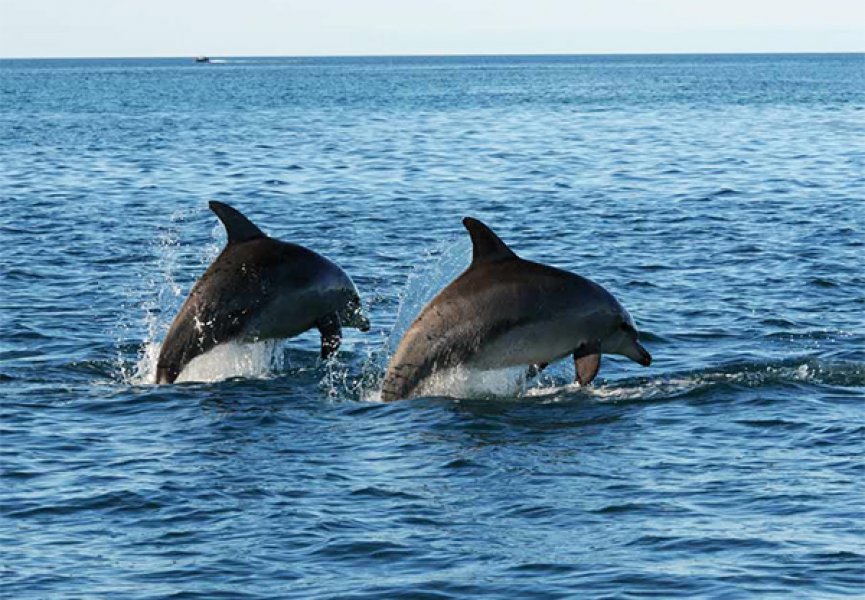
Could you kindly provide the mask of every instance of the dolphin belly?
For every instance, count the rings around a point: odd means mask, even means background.
[[[554,362],[570,354],[578,344],[563,323],[551,320],[534,322],[510,329],[480,345],[476,353],[467,360],[467,366],[476,369],[487,370]]]

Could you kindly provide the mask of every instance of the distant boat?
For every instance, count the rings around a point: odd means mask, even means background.
[[[210,57],[204,56],[198,56],[193,60],[197,63],[210,63],[211,61]]]

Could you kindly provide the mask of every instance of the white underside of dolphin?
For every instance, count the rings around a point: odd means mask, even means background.
[[[590,383],[599,371],[602,353],[623,355],[643,365],[651,364],[651,355],[640,345],[632,317],[608,291],[596,283],[575,274],[520,258],[485,225],[476,219],[466,218],[463,222],[472,238],[473,258],[470,267],[427,304],[405,334],[390,361],[383,382],[381,399],[388,401],[412,397],[424,388],[423,383],[434,374],[459,366],[482,370],[527,366],[536,371],[569,355],[574,357],[577,381],[584,385]]]

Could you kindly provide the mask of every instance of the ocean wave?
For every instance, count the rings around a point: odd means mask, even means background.
[[[771,361],[741,361],[722,366],[675,372],[652,377],[635,377],[597,383],[587,386],[563,382],[552,376],[546,376],[534,384],[525,380],[525,369],[508,369],[495,371],[475,372],[464,369],[452,369],[436,375],[422,386],[422,395],[458,398],[496,398],[516,400],[523,398],[534,398],[546,401],[560,401],[576,397],[594,399],[600,401],[643,401],[695,397],[715,390],[810,385],[856,388],[865,387],[865,364],[860,362],[831,360],[815,357],[806,357]],[[369,391],[364,399],[375,401],[378,397],[376,391]]]
[[[807,384],[828,386],[855,387],[865,386],[865,364],[857,362],[834,361],[810,357],[771,361],[738,362],[724,366],[666,374],[658,377],[629,378],[618,381],[582,387],[575,383],[559,386],[539,387],[528,390],[527,395],[554,399],[579,394],[606,401],[639,401],[697,396],[713,390],[739,388],[759,388]]]

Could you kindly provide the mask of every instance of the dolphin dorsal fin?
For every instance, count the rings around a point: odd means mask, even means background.
[[[469,217],[463,218],[463,224],[469,232],[471,238],[473,249],[472,265],[487,262],[518,258],[516,254],[487,226],[479,220]]]
[[[238,211],[229,205],[216,201],[209,201],[209,207],[218,217],[225,227],[228,238],[228,244],[239,243],[259,238],[267,237],[261,230]]]

